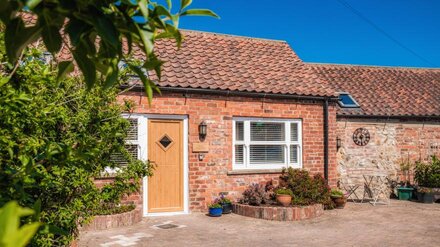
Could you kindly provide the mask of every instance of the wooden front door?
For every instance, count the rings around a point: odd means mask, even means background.
[[[153,172],[153,176],[148,178],[148,213],[175,212],[184,211],[184,193],[183,147],[183,120],[177,120],[149,119],[148,124],[148,158],[155,166]]]

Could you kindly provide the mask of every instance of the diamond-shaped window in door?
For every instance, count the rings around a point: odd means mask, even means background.
[[[173,143],[173,141],[169,136],[165,134],[165,135],[160,138],[157,143],[158,143],[160,147],[166,151]]]

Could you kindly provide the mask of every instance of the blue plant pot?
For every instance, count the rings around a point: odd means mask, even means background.
[[[209,215],[213,217],[219,217],[221,216],[223,211],[222,208],[209,208]]]

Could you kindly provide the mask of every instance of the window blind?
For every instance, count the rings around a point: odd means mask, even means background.
[[[126,140],[138,140],[138,119],[136,118],[128,118],[130,119],[126,119],[129,121],[130,125],[129,129],[127,133],[127,137]]]
[[[111,155],[110,160],[115,163],[122,165],[126,165],[128,164],[128,160],[120,153],[116,153]],[[126,144],[125,147],[130,156],[134,159],[138,159],[138,145],[134,144]]]
[[[238,164],[243,164],[244,158],[244,145],[235,145],[235,163]]]
[[[236,123],[235,130],[235,135],[236,141],[243,141],[244,139],[244,123],[242,122],[237,121]]]
[[[250,145],[250,163],[253,164],[270,164],[285,163],[284,146],[282,145]]]
[[[290,145],[290,163],[298,163],[298,146],[296,145]]]
[[[298,141],[298,123],[291,123],[290,125],[291,129],[290,133],[291,137],[291,141]]]
[[[251,141],[284,141],[285,139],[285,132],[284,128],[285,124],[283,123],[260,122],[259,122],[251,122],[250,125],[250,131]]]

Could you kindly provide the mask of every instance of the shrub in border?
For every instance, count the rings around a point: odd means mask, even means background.
[[[91,217],[96,214],[103,204],[110,203],[118,205],[122,196],[138,190],[142,177],[151,175],[151,166],[147,163],[132,159],[126,151],[124,139],[129,128],[129,122],[121,117],[122,108],[116,101],[117,89],[105,89],[96,87],[88,91],[80,78],[68,78],[61,81],[56,80],[56,70],[42,59],[41,52],[37,49],[31,49],[24,57],[23,61],[12,78],[8,78],[9,68],[0,67],[0,171],[0,207],[9,201],[15,200],[22,206],[34,209],[37,204],[40,212],[37,219],[44,224],[32,240],[30,246],[66,246],[74,239],[78,232],[78,226],[90,221]],[[115,182],[98,189],[93,182],[94,178],[100,176],[106,167],[119,168]],[[112,162],[111,157],[115,153],[122,153],[129,164],[123,168]],[[0,42],[0,60],[4,61],[4,45]]]

